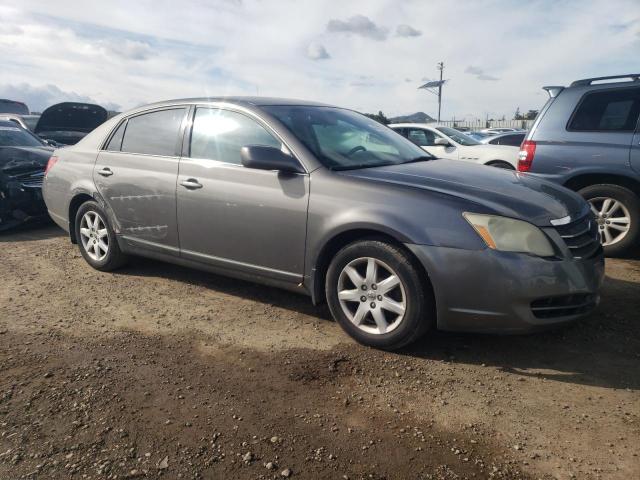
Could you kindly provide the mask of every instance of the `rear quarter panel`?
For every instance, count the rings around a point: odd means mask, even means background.
[[[119,120],[120,116],[111,119],[90,133],[76,145],[61,148],[56,150],[53,155],[58,157],[58,161],[47,175],[43,183],[43,197],[49,213],[53,220],[64,229],[69,231],[70,223],[74,220],[69,218],[69,207],[73,198],[80,194],[86,194],[93,197],[96,191],[92,178],[93,169],[98,155],[98,151],[103,141]]]

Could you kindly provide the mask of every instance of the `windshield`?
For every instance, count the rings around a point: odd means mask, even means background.
[[[436,127],[436,129],[452,139],[457,143],[465,146],[480,145],[480,143],[471,137],[455,129],[448,127]]]
[[[33,135],[20,127],[12,126],[0,125],[0,147],[12,146],[25,147],[39,147],[43,146],[43,142]]]
[[[360,114],[347,110],[330,107],[288,106],[266,106],[262,108],[285,124],[296,137],[311,150],[326,167],[335,170],[355,169],[398,164],[435,158],[400,135],[383,125]]]

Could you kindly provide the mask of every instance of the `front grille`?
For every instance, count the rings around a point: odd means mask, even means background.
[[[591,213],[569,224],[556,226],[556,230],[564,241],[574,258],[591,258],[599,254],[602,250],[597,222]]]
[[[574,294],[562,296],[540,298],[531,303],[531,309],[534,316],[541,319],[568,316],[576,315],[586,313],[593,309],[597,303],[597,296],[592,294]]]

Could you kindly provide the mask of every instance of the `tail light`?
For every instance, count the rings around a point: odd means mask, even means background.
[[[56,156],[51,156],[48,161],[45,170],[44,175],[46,176],[53,166],[57,163],[58,159],[58,157]]]
[[[529,140],[524,140],[521,145],[519,154],[518,159],[518,171],[523,172],[529,172],[531,169],[536,149],[536,142]]]

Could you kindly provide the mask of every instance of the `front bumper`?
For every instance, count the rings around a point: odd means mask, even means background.
[[[558,259],[550,260],[524,254],[497,251],[488,249],[472,250],[409,244],[407,246],[422,263],[433,285],[437,312],[437,327],[443,330],[494,333],[526,333],[577,320],[592,311],[599,301],[598,293],[604,277],[604,258],[601,252],[591,259]]]

